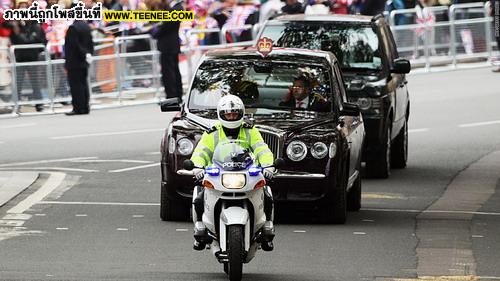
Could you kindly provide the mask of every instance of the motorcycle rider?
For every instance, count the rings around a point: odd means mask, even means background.
[[[218,143],[227,139],[241,140],[246,142],[251,149],[261,167],[264,167],[262,173],[266,179],[272,179],[275,171],[275,167],[267,167],[273,165],[274,159],[273,154],[264,141],[260,133],[257,129],[243,121],[245,110],[244,102],[238,97],[234,95],[225,95],[219,101],[217,107],[217,114],[219,121],[215,126],[203,134],[198,144],[194,150],[191,159],[197,168],[193,170],[196,179],[201,180],[204,176],[204,169],[201,168],[211,164],[214,151]],[[195,224],[194,231],[194,236],[195,240],[193,248],[196,250],[203,250],[210,239],[208,236],[206,228],[202,221],[202,217],[204,208],[204,189],[201,187],[195,187],[199,188],[197,196],[193,200],[193,220]],[[268,186],[264,187],[264,212],[266,216],[266,222],[263,229],[261,246],[264,251],[271,251],[274,247],[272,241],[274,237],[273,214],[273,201],[272,194]]]

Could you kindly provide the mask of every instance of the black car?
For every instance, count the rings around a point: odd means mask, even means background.
[[[274,41],[274,46],[324,50],[332,52],[337,58],[345,80],[347,91],[348,100],[359,105],[365,122],[366,138],[363,155],[368,176],[380,178],[387,178],[390,174],[390,168],[405,168],[407,163],[408,147],[408,120],[410,112],[410,103],[405,74],[410,72],[410,64],[408,60],[398,58],[398,52],[389,26],[382,15],[373,17],[349,15],[286,15],[267,21],[260,33],[259,38],[267,37]]]
[[[162,105],[162,111],[181,111],[173,119],[165,133],[161,148],[162,155],[161,166],[162,175],[161,192],[161,219],[166,220],[183,220],[188,218],[194,181],[190,171],[183,170],[182,162],[189,158],[202,133],[212,127],[217,120],[216,105],[221,96],[227,93],[237,95],[244,101],[246,108],[246,122],[253,124],[258,129],[276,158],[282,158],[284,163],[271,185],[274,197],[278,205],[282,202],[294,202],[294,206],[318,209],[326,222],[345,223],[347,210],[359,210],[361,202],[361,181],[360,172],[362,144],[365,136],[362,116],[357,105],[348,103],[337,61],[334,55],[328,52],[290,49],[275,49],[265,57],[251,48],[247,49],[211,51],[204,56],[181,106],[167,102]],[[317,108],[297,109],[289,104],[291,88],[295,77],[307,77],[312,86],[310,97],[319,104]]]

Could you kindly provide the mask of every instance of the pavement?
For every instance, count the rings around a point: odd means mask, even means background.
[[[37,180],[39,176],[39,172],[17,171],[0,171],[0,208],[30,186]]]

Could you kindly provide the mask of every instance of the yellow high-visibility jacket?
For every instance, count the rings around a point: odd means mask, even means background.
[[[227,140],[227,139],[220,121],[210,130],[204,133],[193,152],[191,159],[197,167],[206,167],[212,164],[212,157],[218,143]],[[254,153],[259,164],[264,167],[272,165],[274,162],[274,158],[273,154],[264,141],[258,129],[243,123],[241,124],[238,139],[246,142]]]

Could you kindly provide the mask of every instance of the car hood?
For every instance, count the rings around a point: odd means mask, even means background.
[[[347,73],[343,75],[345,84],[349,96],[375,96],[380,95],[377,93],[383,92],[387,84],[386,79],[380,79],[380,77],[368,74],[365,75],[357,73]]]
[[[250,117],[249,121],[253,123],[257,128],[266,130],[267,131],[280,134],[289,133],[298,133],[302,131],[314,128],[316,130],[322,130],[333,125],[333,121],[332,123],[333,114],[327,114],[323,113],[319,114],[313,112],[301,111],[292,112],[288,113],[284,113],[264,115],[255,115]],[[199,126],[206,130],[207,130],[216,124],[218,120],[216,118],[215,114],[199,114],[187,113],[185,120],[189,125],[183,122],[183,127],[188,126]]]

